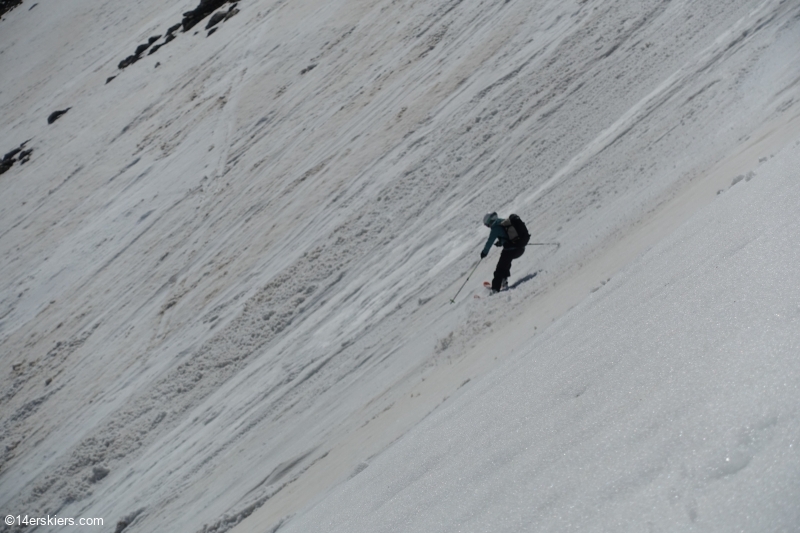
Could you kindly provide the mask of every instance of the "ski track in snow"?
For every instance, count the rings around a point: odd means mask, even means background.
[[[3,17],[0,68],[15,75],[0,91],[4,150],[31,138],[34,158],[0,176],[0,408],[2,412],[0,503],[15,513],[104,516],[110,522],[135,514],[127,531],[229,529],[327,455],[334,444],[388,409],[427,368],[446,366],[487,333],[487,316],[497,324],[626,232],[674,191],[700,175],[762,125],[798,113],[798,6],[790,2],[741,0],[724,5],[658,1],[634,2],[337,1],[328,3],[242,0],[240,11],[211,36],[191,31],[121,72],[115,67],[137,44],[163,32],[193,5],[165,7],[159,2],[43,2],[31,11],[26,2]],[[488,210],[519,212],[538,241],[561,241],[558,251],[532,248],[514,264],[513,280],[541,272],[504,298],[473,300],[466,289],[455,308],[447,303],[473,264],[486,235],[479,218]],[[490,275],[495,251],[474,276],[475,286]],[[68,114],[47,126],[48,113],[72,106]],[[341,467],[350,475],[368,456]]]

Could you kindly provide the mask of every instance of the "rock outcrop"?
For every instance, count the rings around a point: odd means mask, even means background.
[[[118,63],[119,70],[124,69],[140,60],[144,53],[149,49],[148,55],[154,54],[162,47],[175,39],[175,32],[182,28],[185,33],[203,19],[227,3],[232,4],[227,11],[221,10],[213,14],[205,29],[212,28],[209,35],[215,31],[213,27],[239,13],[236,0],[201,0],[200,4],[193,10],[184,13],[182,22],[173,25],[167,30],[162,43],[154,44],[161,39],[161,35],[150,37],[147,43],[139,44],[133,53]],[[114,77],[108,79],[107,83]]]
[[[22,0],[0,0],[0,16],[4,15],[7,12],[13,9],[22,3]]]
[[[68,109],[54,111],[49,115],[47,120],[48,124],[52,124],[57,120],[63,115],[67,113],[71,108],[66,108]]]
[[[33,149],[25,149],[25,145],[30,141],[25,141],[18,147],[5,154],[2,160],[0,160],[0,175],[3,174],[11,168],[15,162],[19,162],[20,165],[24,164],[30,160]]]
[[[188,31],[198,23],[205,18],[228,2],[230,0],[201,0],[197,7],[193,10],[183,13],[183,19],[182,24],[184,32]]]

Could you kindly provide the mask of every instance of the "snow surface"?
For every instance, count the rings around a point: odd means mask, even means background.
[[[800,139],[758,170],[751,182],[743,180],[516,353],[500,367],[415,428],[332,495],[279,531],[344,531],[350,532],[427,531],[796,531],[800,522],[800,375],[800,280],[798,238],[800,227]]]
[[[800,126],[800,5],[791,1],[583,1],[241,0],[238,13],[207,38],[201,24],[123,71],[116,65],[150,36],[162,35],[196,4],[107,0],[27,0],[0,20],[0,149],[5,153],[30,138],[31,160],[0,175],[0,511],[7,514],[103,517],[109,530],[122,520],[126,531],[427,530],[614,529],[792,530],[797,517],[797,363],[790,358],[798,338],[793,244]],[[561,247],[531,247],[512,269],[517,288],[500,297],[482,298],[497,252],[483,261],[454,306],[449,301],[474,265],[486,234],[479,220],[489,210],[520,213],[538,242],[559,241]],[[49,113],[68,108],[69,112],[48,126]]]

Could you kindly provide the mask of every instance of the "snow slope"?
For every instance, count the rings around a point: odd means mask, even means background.
[[[800,252],[795,244],[800,231],[800,136],[757,170],[754,177],[739,182],[540,335],[521,348],[501,366],[421,424],[315,508],[289,522],[280,531],[373,532],[396,531],[796,531],[800,520],[800,403],[800,361],[797,356],[800,328]]]
[[[571,2],[377,1],[242,0],[239,13],[207,38],[202,24],[120,72],[116,65],[150,36],[163,35],[193,4],[154,2],[27,0],[0,20],[0,71],[0,125],[5,151],[29,139],[33,158],[0,176],[0,445],[0,509],[9,513],[99,516],[130,531],[270,528],[329,494],[465,386],[486,384],[480,377],[549,325],[612,277],[618,270],[727,188],[733,178],[758,168],[758,160],[796,138],[800,72],[800,6],[793,2],[583,1]],[[539,241],[561,241],[559,249],[531,248],[514,266],[514,280],[527,280],[503,298],[472,299],[497,253],[484,262],[455,306],[448,302],[473,264],[486,233],[479,220],[487,210],[520,213]],[[69,112],[48,126],[49,113],[68,108]]]

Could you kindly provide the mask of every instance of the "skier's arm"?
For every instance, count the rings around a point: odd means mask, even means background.
[[[483,257],[487,256],[494,242],[498,237],[497,233],[494,227],[493,227],[487,240],[481,255]]]

